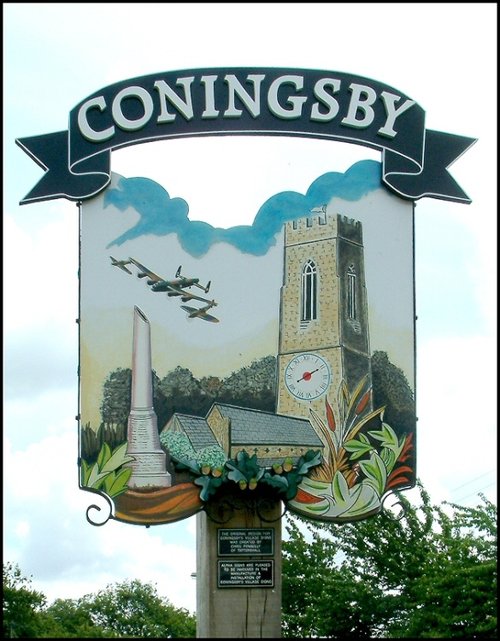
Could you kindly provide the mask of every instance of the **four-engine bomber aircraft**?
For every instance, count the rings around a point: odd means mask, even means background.
[[[126,260],[118,260],[111,256],[112,265],[118,267],[127,273],[132,274],[127,265],[134,264],[138,269],[137,278],[147,278],[146,282],[150,287],[153,292],[166,292],[169,297],[176,296],[180,296],[182,302],[186,302],[196,300],[207,304],[202,309],[180,305],[188,314],[188,318],[200,318],[212,322],[219,322],[219,320],[206,312],[218,304],[213,300],[209,300],[184,289],[196,286],[207,294],[210,288],[211,282],[210,280],[205,287],[199,283],[200,278],[192,278],[180,275],[182,266],[179,266],[175,274],[175,278],[171,280],[164,279],[146,267],[138,261],[131,257]]]

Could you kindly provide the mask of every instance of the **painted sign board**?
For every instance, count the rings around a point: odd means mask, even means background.
[[[222,496],[280,498],[289,510],[322,521],[355,521],[379,512],[388,493],[413,487],[416,481],[414,201],[425,196],[466,203],[470,200],[446,170],[475,140],[425,129],[424,111],[413,99],[379,82],[338,72],[297,69],[191,69],[137,78],[109,86],[84,99],[70,114],[69,130],[16,141],[48,171],[22,203],[61,197],[78,201],[80,214],[80,369],[79,450],[80,487],[106,499],[110,518],[142,525],[167,523],[191,516]],[[223,229],[211,224],[209,202],[205,221],[188,219],[189,203],[176,195],[176,185],[163,185],[146,177],[123,176],[110,171],[111,151],[140,142],[211,135],[282,136],[349,142],[381,150],[382,161],[363,160],[340,172],[334,164],[306,187],[273,193],[259,208],[252,223]],[[229,581],[235,581],[235,567],[231,566]]]

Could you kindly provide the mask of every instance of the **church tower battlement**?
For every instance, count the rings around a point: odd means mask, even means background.
[[[306,242],[311,242],[324,239],[335,236],[340,236],[347,240],[362,245],[363,243],[361,222],[339,214],[333,216],[326,213],[326,206],[320,208],[316,208],[311,211],[311,215],[285,223],[285,245],[291,245]]]
[[[277,412],[299,416],[309,416],[309,409],[324,408],[324,396],[336,397],[340,381],[344,379],[351,390],[367,374],[371,377],[367,295],[365,277],[363,234],[361,222],[337,213],[329,213],[324,206],[312,210],[308,216],[286,223],[284,233],[284,274],[280,300],[280,316]],[[323,374],[329,370],[317,388],[305,385],[304,380],[294,379],[293,370],[305,359],[318,358],[318,366],[305,371],[307,376],[321,366]]]

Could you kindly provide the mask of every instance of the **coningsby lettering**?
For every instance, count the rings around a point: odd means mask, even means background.
[[[375,119],[378,110],[383,109],[384,123],[376,132],[380,136],[392,139],[397,136],[397,119],[416,103],[406,98],[401,104],[402,96],[384,90],[379,93],[370,85],[353,82],[343,88],[341,79],[326,77],[317,80],[311,90],[304,90],[304,76],[299,74],[285,74],[276,78],[263,90],[266,75],[262,73],[247,74],[243,82],[234,74],[229,73],[221,77],[217,75],[203,75],[198,79],[204,100],[198,115],[193,105],[193,84],[196,80],[195,76],[176,78],[176,90],[163,79],[155,80],[151,92],[140,86],[133,85],[123,88],[107,103],[104,96],[95,96],[82,104],[77,115],[77,123],[81,135],[90,142],[100,143],[112,139],[118,126],[123,131],[138,131],[144,127],[155,117],[157,125],[170,125],[180,116],[188,122],[198,117],[202,120],[215,119],[239,119],[244,110],[257,120],[264,110],[281,120],[295,120],[305,118],[317,123],[328,123],[339,117],[339,124],[345,128],[365,129],[371,126]],[[122,101],[132,98],[140,103],[139,113],[132,118],[124,113]],[[217,104],[217,95],[220,103],[221,87],[224,87],[224,104]],[[350,94],[341,101],[339,95],[342,89]],[[106,116],[102,121],[102,127],[97,127],[101,116]],[[90,110],[95,111],[89,121]],[[111,112],[112,125],[109,118]]]

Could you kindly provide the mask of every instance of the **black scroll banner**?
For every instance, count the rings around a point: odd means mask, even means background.
[[[20,203],[25,204],[58,198],[80,201],[95,196],[109,184],[111,173],[111,151],[131,145],[173,138],[225,135],[296,136],[358,144],[380,150],[382,154],[382,182],[402,198],[416,200],[425,196],[470,204],[470,199],[446,169],[474,143],[477,139],[425,129],[425,113],[417,103],[392,87],[360,76],[330,71],[275,68],[211,68],[168,72],[139,77],[113,84],[87,97],[69,113],[69,130],[17,139],[17,143],[46,173]]]

